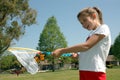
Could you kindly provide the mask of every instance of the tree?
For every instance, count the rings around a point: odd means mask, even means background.
[[[40,37],[37,49],[42,51],[46,51],[51,52],[56,49],[58,48],[67,47],[67,41],[66,41],[64,36],[63,33],[60,32],[60,29],[58,25],[55,17],[53,16],[49,18],[45,26],[44,27],[44,28],[41,34],[40,33]]]
[[[28,1],[30,0],[0,0],[0,54],[1,56],[3,52],[11,45],[12,41],[16,40],[20,40],[19,39],[22,34],[23,36],[25,32],[25,27],[28,26],[29,26],[36,23],[36,16],[37,14],[35,10],[29,7]]]
[[[5,70],[16,68],[19,68],[21,65],[17,60],[15,56],[13,55],[5,55],[7,56],[2,56],[0,60],[0,69]]]
[[[43,30],[41,34],[40,33],[40,37],[38,45],[37,50],[51,52],[56,49],[59,48],[67,47],[67,41],[66,41],[64,36],[63,33],[60,32],[60,29],[58,25],[55,17],[53,16],[51,17],[50,17],[45,25]],[[54,58],[49,56],[47,56],[47,59],[49,57],[49,59],[52,59],[52,63],[54,67],[54,65]],[[53,72],[54,70],[54,69],[53,67]]]
[[[109,51],[109,55],[113,55],[113,46],[112,44]]]
[[[119,34],[116,38],[112,48],[112,54],[117,58],[115,59],[120,60],[120,32]]]

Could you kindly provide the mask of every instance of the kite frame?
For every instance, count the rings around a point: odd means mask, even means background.
[[[12,47],[8,48],[8,51],[21,50],[25,50],[30,51],[27,53],[33,53],[36,52],[34,53],[39,52],[41,51],[33,49],[29,48],[19,47]]]

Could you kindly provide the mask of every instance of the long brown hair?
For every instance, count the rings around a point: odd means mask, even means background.
[[[91,16],[94,12],[97,16],[98,14],[98,18],[101,24],[103,24],[102,13],[100,9],[96,7],[91,7],[93,8],[89,7],[87,8],[86,8],[79,12],[77,16],[78,19],[83,16]]]

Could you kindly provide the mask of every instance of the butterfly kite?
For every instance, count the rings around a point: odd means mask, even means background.
[[[15,55],[17,59],[26,69],[30,74],[36,74],[37,73],[39,69],[38,64],[40,61],[44,60],[45,53],[46,54],[50,55],[52,53],[50,52],[41,51],[37,50],[28,48],[14,47],[10,47],[12,48],[8,48],[8,52],[9,51],[14,55]],[[71,56],[71,54],[64,54],[61,56]]]

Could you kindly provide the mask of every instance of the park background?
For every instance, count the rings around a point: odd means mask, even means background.
[[[31,5],[29,6],[37,11],[37,24],[31,25],[31,26],[26,28],[26,32],[24,36],[21,37],[19,41],[15,42],[16,43],[12,46],[19,47],[25,47],[34,49],[38,46],[39,36],[40,38],[40,33],[42,33],[42,31],[49,17],[54,16],[57,20],[58,26],[59,26],[61,31],[65,37],[67,42],[68,42],[68,46],[72,46],[72,45],[80,43],[85,41],[85,40],[87,36],[90,32],[82,28],[82,26],[77,19],[77,15],[80,10],[86,7],[93,7],[95,6],[100,8],[103,14],[103,19],[105,24],[106,24],[110,27],[112,39],[112,44],[113,44],[115,39],[119,34],[120,30],[119,26],[120,16],[119,18],[120,10],[119,11],[120,4],[119,6],[120,1],[118,0],[83,0],[49,0],[30,0],[29,4]]]
[[[113,0],[98,1],[98,0],[95,1],[91,0],[83,0],[85,1],[79,0],[74,1],[72,0],[48,0],[30,0],[30,6],[36,10],[38,15],[37,16],[37,24],[31,25],[31,26],[26,28],[26,32],[24,36],[21,37],[19,41],[18,41],[13,45],[11,46],[20,47],[25,47],[29,48],[36,49],[40,35],[49,17],[54,16],[56,17],[58,24],[66,39],[68,43],[68,47],[69,46],[85,41],[86,37],[89,33],[89,31],[83,29],[82,26],[77,19],[76,15],[77,15],[80,10],[86,7],[91,7],[96,6],[100,8],[102,10],[103,14],[104,23],[105,23],[110,26],[112,38],[112,42],[113,44],[115,39],[119,34],[120,30],[119,25],[119,19],[120,19],[119,15],[120,13],[119,6],[120,1],[118,0],[113,1]],[[66,80],[77,80],[78,78],[78,71],[76,70],[67,70],[63,71],[57,71],[54,73],[49,72],[43,73],[37,73],[36,75],[32,75],[27,73],[23,74],[20,74],[20,76],[16,76],[16,74],[0,74],[0,80],[14,80],[12,79],[19,80],[49,80],[47,79],[54,80],[58,79],[57,80],[61,79]],[[111,69],[107,69],[107,76],[108,80],[119,80],[120,69],[118,68],[113,68]],[[65,75],[67,76],[64,76]]]

